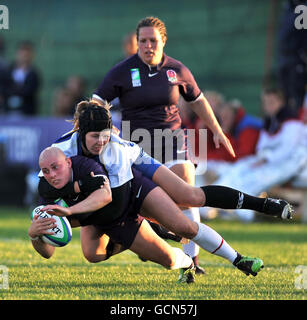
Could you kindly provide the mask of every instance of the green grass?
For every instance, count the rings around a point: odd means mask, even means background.
[[[67,247],[56,249],[55,255],[50,260],[45,260],[34,251],[27,236],[27,231],[30,222],[27,210],[0,209],[0,265],[8,266],[9,274],[9,289],[0,289],[0,300],[13,299],[38,299],[49,300],[76,299],[129,300],[174,300],[247,299],[307,300],[307,278],[303,280],[305,289],[296,289],[295,280],[301,275],[295,272],[295,268],[299,265],[307,266],[307,225],[303,225],[298,222],[286,223],[257,223],[246,225],[237,222],[215,221],[207,223],[223,236],[228,243],[242,254],[256,256],[263,259],[265,267],[256,277],[247,277],[222,258],[210,254],[200,249],[200,263],[206,270],[207,276],[198,277],[193,285],[176,285],[178,271],[169,271],[156,264],[150,262],[142,263],[133,252],[127,251],[111,258],[107,261],[96,264],[91,264],[86,261],[81,252],[78,228],[73,230],[73,239]],[[172,241],[172,245],[178,245]]]

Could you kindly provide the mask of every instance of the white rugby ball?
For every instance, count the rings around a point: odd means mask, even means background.
[[[46,212],[42,212],[41,209],[45,206],[43,205],[37,207],[32,211],[31,216],[31,220],[33,220],[35,215],[39,215],[38,219],[49,218],[53,217],[56,221],[56,227],[53,228],[48,230],[48,232],[52,232],[55,234],[51,235],[47,235],[47,234],[41,236],[41,239],[46,243],[51,245],[55,247],[62,247],[66,245],[70,242],[72,235],[72,231],[71,226],[67,218],[65,217],[59,217],[55,215],[52,215]]]

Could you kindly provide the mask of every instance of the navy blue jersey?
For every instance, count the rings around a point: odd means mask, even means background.
[[[112,68],[108,73],[94,94],[110,102],[118,96],[122,109],[122,120],[130,120],[130,129],[132,133],[135,129],[144,128],[148,130],[153,134],[153,128],[177,130],[181,127],[181,120],[177,106],[180,94],[187,101],[193,101],[198,98],[201,92],[188,68],[178,61],[164,54],[161,64],[154,68],[150,67],[141,60],[137,53]]]
[[[131,183],[130,181],[117,188],[112,188],[112,195],[113,201],[104,207],[92,213],[76,214],[72,216],[79,221],[81,225],[97,224],[102,225],[108,225],[119,219],[122,215],[126,213],[131,203]],[[107,176],[106,172],[100,164],[94,160],[83,156],[71,156],[73,176],[73,181],[77,181],[83,177],[89,175],[91,171],[95,174],[102,174]],[[77,195],[62,197],[68,206],[72,206],[85,199],[89,195],[85,193],[80,193]],[[42,204],[52,203],[55,199],[46,198],[39,201]]]

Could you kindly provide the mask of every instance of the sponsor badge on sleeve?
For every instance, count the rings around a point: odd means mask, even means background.
[[[169,69],[168,71],[167,69],[166,75],[167,73],[168,80],[172,83],[177,82],[177,78],[176,73],[174,70]]]
[[[134,87],[138,87],[141,86],[141,80],[140,75],[139,68],[132,68],[134,69],[130,69],[131,73],[132,86]]]

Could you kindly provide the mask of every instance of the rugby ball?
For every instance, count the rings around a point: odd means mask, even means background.
[[[66,245],[70,242],[72,235],[72,231],[71,226],[67,218],[65,217],[59,217],[55,215],[52,215],[46,212],[42,212],[41,209],[45,206],[43,205],[37,207],[32,211],[31,216],[31,220],[33,220],[34,216],[39,215],[38,219],[51,218],[51,217],[55,219],[56,220],[56,224],[57,226],[53,228],[48,230],[48,232],[54,232],[54,234],[52,235],[48,235],[46,234],[41,236],[42,241],[55,247],[62,247]]]

